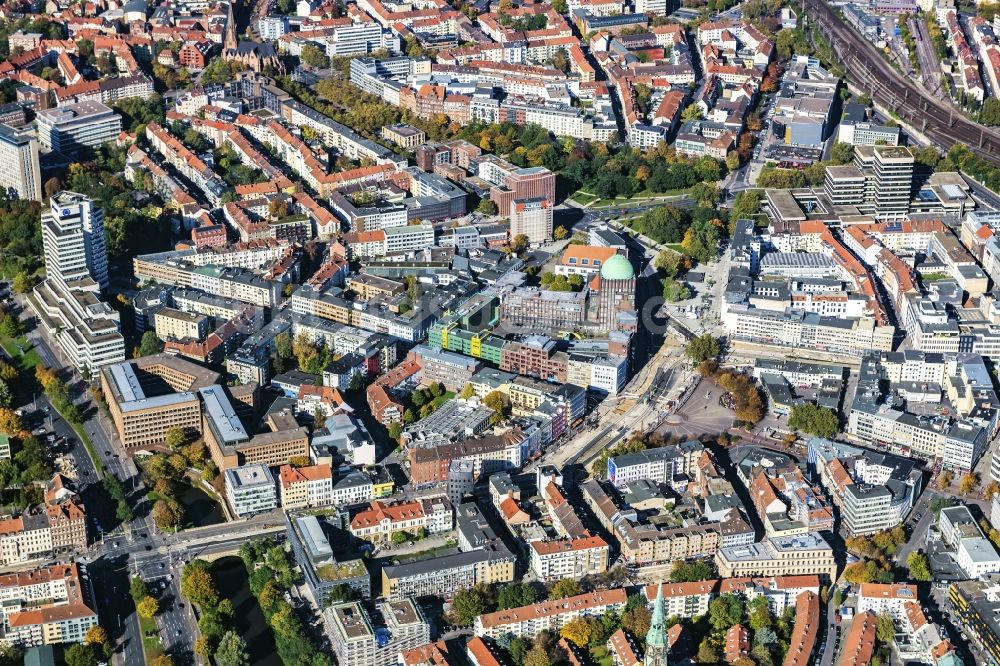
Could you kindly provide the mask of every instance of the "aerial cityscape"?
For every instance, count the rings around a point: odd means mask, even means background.
[[[1000,666],[1000,3],[932,0],[3,0],[0,13],[0,666],[908,666]]]

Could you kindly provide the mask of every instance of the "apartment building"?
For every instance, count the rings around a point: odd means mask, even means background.
[[[443,496],[407,501],[387,502],[373,501],[368,508],[360,512],[353,517],[350,524],[350,531],[355,537],[378,545],[389,542],[393,533],[402,531],[412,534],[424,529],[429,534],[447,532],[453,528],[454,512],[452,504]]]
[[[430,626],[419,606],[410,598],[396,601],[378,602],[376,608],[383,621],[383,626],[376,626],[362,603],[357,601],[335,604],[324,611],[325,623],[337,661],[341,664],[364,664],[368,666],[396,666],[400,653],[427,644],[430,638]]]
[[[564,578],[577,578],[606,571],[608,567],[609,553],[609,545],[599,536],[586,536],[579,538],[569,538],[541,541],[534,541],[530,543],[531,570],[540,580],[548,582]]]
[[[633,454],[626,454],[609,458],[608,463],[608,479],[614,486],[619,488],[638,480],[648,480],[658,483],[664,483],[675,486],[679,483],[679,477],[683,475],[694,478],[698,462],[705,447],[696,440],[689,440],[675,445],[670,445],[649,449]]]
[[[41,184],[41,173],[39,161],[39,144],[36,138],[19,133],[7,125],[0,125],[0,187],[7,196],[14,199],[41,201],[42,197]]]
[[[3,641],[19,649],[48,645],[83,642],[88,630],[98,623],[92,588],[86,568],[75,563],[50,565],[41,568],[0,575],[0,612],[2,616],[0,635]]]
[[[164,341],[171,340],[181,340],[190,339],[200,341],[208,334],[210,319],[206,316],[183,311],[168,307],[164,307],[154,314],[154,329],[158,338]]]
[[[803,591],[798,596],[795,603],[795,618],[789,645],[783,666],[808,666],[813,663],[813,654],[817,646],[817,640],[820,629],[820,599],[818,593],[810,591]]]
[[[64,478],[57,474],[45,487],[42,504],[25,510],[21,515],[0,520],[0,564],[12,564],[26,561],[56,552],[86,548],[88,544],[87,526],[85,508],[80,498],[67,484]]]
[[[490,638],[496,640],[508,635],[516,637],[532,638],[544,630],[557,634],[562,627],[573,620],[583,617],[594,617],[599,618],[609,612],[622,613],[628,595],[624,588],[607,589],[557,600],[544,601],[526,606],[482,614],[475,619],[474,632],[476,636]]]
[[[434,246],[434,228],[430,223],[404,226],[392,227],[383,230],[385,237],[385,249],[384,254],[396,254],[416,251]]]
[[[526,237],[529,243],[538,244],[546,242],[552,239],[553,223],[553,203],[544,197],[534,197],[528,199],[512,200],[509,207],[510,233],[512,238],[522,235]]]
[[[882,584],[878,583],[862,583],[857,594],[857,613],[871,612],[877,615],[885,613],[891,616],[896,622],[901,623],[906,614],[906,605],[915,602],[919,603],[916,585],[909,583]]]
[[[284,465],[279,469],[280,502],[283,509],[287,511],[292,509],[311,508],[330,506],[333,501],[333,475],[331,466],[326,464],[300,467]]]
[[[750,545],[720,549],[716,555],[716,562],[720,576],[725,577],[782,576],[816,574],[827,580],[835,580],[837,568],[832,548],[817,532],[786,537],[772,538]]]
[[[251,464],[225,470],[226,495],[233,512],[240,517],[245,517],[273,510],[278,506],[277,493],[274,478],[267,466],[260,464]]]
[[[116,139],[122,130],[122,118],[106,105],[98,101],[85,101],[80,103],[62,105],[55,108],[40,110],[37,115],[38,136],[40,144],[50,150],[60,152],[71,157],[77,156],[80,152],[97,147],[108,141]]]
[[[175,427],[192,434],[202,432],[201,404],[197,391],[202,388],[214,385],[219,381],[221,375],[183,359],[165,354],[157,354],[101,368],[101,385],[119,439],[126,451],[163,445],[168,431]],[[170,390],[164,392],[162,383]]]
[[[432,558],[395,566],[384,566],[382,570],[382,595],[391,600],[428,595],[440,596],[450,600],[458,590],[468,589],[478,584],[502,584],[512,582],[515,578],[515,567],[516,557],[498,540],[475,550]]]

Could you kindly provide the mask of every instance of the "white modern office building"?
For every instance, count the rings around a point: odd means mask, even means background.
[[[232,509],[237,516],[242,517],[273,510],[277,507],[277,490],[274,478],[267,466],[262,464],[252,464],[225,470],[225,478],[227,498]]]
[[[41,177],[39,161],[39,144],[36,138],[19,133],[6,125],[0,124],[0,187],[9,198],[41,201]]]
[[[118,137],[122,130],[122,119],[111,108],[98,101],[86,101],[75,104],[69,104],[50,109],[39,111],[37,115],[38,137],[42,146],[50,150],[57,151],[69,156],[75,156],[83,149],[97,147]]]

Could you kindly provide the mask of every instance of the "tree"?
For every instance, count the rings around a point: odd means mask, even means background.
[[[692,294],[689,288],[683,283],[668,277],[663,280],[662,296],[666,302],[673,303],[690,299]]]
[[[4,433],[10,435],[16,435],[24,430],[23,424],[21,418],[12,410],[8,408],[0,408],[0,433]]]
[[[853,144],[837,142],[831,149],[830,157],[832,162],[837,165],[843,165],[850,164],[854,158],[854,149]]]
[[[990,97],[985,100],[979,115],[981,123],[988,126],[995,126],[1000,125],[1000,100],[994,97]]]
[[[491,199],[482,199],[477,206],[476,211],[487,216],[492,216],[497,214],[497,206]]]
[[[839,420],[836,414],[829,409],[810,403],[802,403],[792,407],[791,414],[789,418],[789,427],[795,430],[825,438],[831,438],[836,435],[839,430]]]
[[[504,586],[499,592],[497,602],[499,610],[503,610],[525,606],[532,604],[537,600],[537,594],[533,585],[523,583]]]
[[[99,625],[95,625],[88,630],[85,636],[85,642],[89,645],[97,647],[102,647],[107,645],[109,641],[107,633],[105,629]]]
[[[755,633],[767,628],[770,628],[773,623],[769,602],[767,598],[763,596],[756,596],[748,605],[748,622],[751,628]]]
[[[985,487],[983,492],[984,496],[987,501],[992,501],[993,497],[1000,491],[1000,483],[994,480],[990,480]]]
[[[249,666],[250,661],[245,641],[237,634],[231,630],[223,635],[215,652],[215,660],[218,666]]]
[[[530,649],[530,643],[528,639],[524,637],[519,636],[510,640],[507,650],[511,657],[512,662],[516,665],[520,665],[524,663],[525,658]]]
[[[889,583],[893,582],[893,576],[891,571],[882,567],[875,560],[866,560],[846,565],[844,572],[844,579],[848,582],[852,584],[870,583],[874,582],[881,583]]]
[[[300,58],[304,63],[312,67],[321,69],[329,67],[330,63],[329,59],[321,49],[312,44],[308,44],[302,47]]]
[[[476,617],[488,611],[489,598],[483,586],[478,585],[472,588],[463,589],[456,592],[453,598],[451,613],[456,625],[463,626],[471,626]]]
[[[634,636],[644,637],[648,632],[651,621],[651,614],[644,601],[642,606],[626,609],[622,615],[621,626]]]
[[[16,338],[21,334],[22,330],[21,326],[17,319],[10,313],[5,313],[0,319],[0,336],[8,338]]]
[[[19,271],[14,277],[12,284],[12,288],[16,293],[25,294],[31,291],[34,285],[34,280],[25,271]]]
[[[695,660],[700,664],[717,664],[721,662],[717,648],[712,643],[707,637],[700,643]]]
[[[493,414],[489,417],[491,425],[496,425],[503,422],[510,415],[510,405],[506,396],[500,390],[495,390],[486,395],[482,401],[483,405],[493,410]]]
[[[187,436],[183,429],[175,427],[167,431],[165,438],[165,443],[172,451],[176,451],[185,446],[188,442]]]
[[[948,470],[944,470],[939,476],[937,482],[937,487],[942,490],[945,490],[949,488],[953,480],[953,473]]]
[[[974,493],[979,484],[979,478],[977,473],[973,472],[969,472],[962,477],[960,484],[960,492],[964,495],[969,495]]]
[[[64,654],[64,659],[67,666],[95,666],[98,662],[96,651],[93,646],[85,643],[78,643],[69,647]]]
[[[670,581],[675,583],[684,582],[695,582],[712,578],[715,573],[711,564],[704,560],[699,560],[689,563],[682,560],[679,560],[674,563],[670,573]]]
[[[548,600],[561,599],[576,596],[582,594],[583,590],[578,581],[568,578],[564,578],[555,582],[548,590]]]
[[[892,644],[895,637],[895,631],[892,618],[888,613],[882,612],[877,615],[876,620],[876,636],[879,642],[883,644]]]
[[[174,666],[174,663],[171,657],[165,654],[161,654],[147,661],[147,666]]]
[[[911,579],[919,581],[931,581],[932,577],[929,566],[928,556],[920,551],[912,551],[907,557],[907,565]]]
[[[164,499],[158,499],[154,504],[152,510],[152,516],[157,527],[162,530],[174,529],[178,526],[179,518],[178,507]]]
[[[709,609],[709,622],[715,632],[724,632],[734,625],[742,622],[744,611],[744,603],[741,596],[727,593],[719,596],[711,602]]]
[[[136,606],[136,610],[141,617],[149,619],[156,615],[159,609],[158,601],[153,596],[147,596],[140,601]]]
[[[715,359],[721,354],[721,346],[718,340],[711,335],[707,333],[691,340],[685,347],[685,355],[696,365],[701,363],[706,360]]]
[[[196,560],[185,566],[182,574],[181,587],[181,594],[193,603],[203,608],[214,608],[218,605],[219,597],[214,580],[207,569],[207,562]]]
[[[154,331],[145,331],[142,336],[139,347],[140,355],[143,356],[147,356],[156,354],[160,352],[162,348],[162,344]]]
[[[10,407],[13,400],[13,394],[8,383],[0,378],[0,407]]]
[[[565,240],[569,235],[569,233],[565,226],[560,225],[555,227],[553,231],[553,238],[557,241]]]
[[[551,666],[552,660],[544,646],[537,642],[528,652],[524,658],[523,666]]]
[[[590,642],[592,637],[596,632],[595,624],[599,623],[595,619],[586,617],[579,617],[565,624],[560,631],[560,636],[567,639],[578,647],[586,647]]]
[[[527,236],[523,234],[518,234],[512,239],[510,247],[512,252],[515,254],[519,254],[527,249],[529,242]]]
[[[682,112],[681,118],[682,122],[687,122],[702,119],[702,113],[700,107],[695,103],[690,103]]]

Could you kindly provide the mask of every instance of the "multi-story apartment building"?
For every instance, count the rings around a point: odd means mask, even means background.
[[[164,307],[154,314],[154,329],[158,338],[164,341],[171,340],[182,340],[186,339],[201,340],[209,333],[209,317],[168,307]]]
[[[40,144],[50,150],[57,151],[74,158],[83,150],[97,147],[108,141],[116,139],[122,130],[121,116],[114,113],[111,108],[98,101],[86,101],[78,103],[62,105],[58,107],[40,111],[37,115],[38,135]]]
[[[38,142],[36,138],[21,134],[6,125],[0,125],[0,188],[10,198],[40,201],[42,197]]]
[[[449,599],[459,590],[470,588],[478,584],[500,584],[513,582],[515,575],[515,556],[500,541],[484,545],[480,549],[423,560],[395,566],[385,566],[382,570],[382,595],[391,600],[428,595],[440,596]]]
[[[79,564],[52,564],[42,568],[0,576],[0,635],[4,642],[21,649],[45,645],[83,642],[88,630],[99,623],[97,613],[93,610],[94,604],[93,594],[86,569]]]
[[[523,235],[533,244],[546,242],[552,239],[553,221],[553,203],[541,196],[527,199],[516,199],[510,202],[509,216],[511,227],[510,233],[512,238]]]
[[[286,510],[329,506],[333,501],[333,475],[331,466],[325,464],[300,467],[284,465],[279,469],[280,500],[282,508]]]
[[[379,501],[372,502],[367,509],[360,512],[351,519],[350,531],[356,538],[380,544],[389,542],[393,533],[400,531],[414,533],[422,529],[431,534],[449,531],[453,528],[454,512],[452,505],[445,496],[387,503]]]
[[[727,577],[778,576],[816,574],[827,580],[836,580],[837,567],[832,548],[818,533],[807,534],[778,538],[769,538],[753,545],[720,549],[716,555],[716,562],[720,576]]]
[[[889,614],[896,622],[902,622],[906,612],[906,605],[915,602],[919,603],[916,585],[909,583],[882,584],[878,583],[862,583],[859,588],[857,596],[857,612],[861,613],[870,611],[878,615],[885,613]]]
[[[531,570],[541,581],[552,581],[564,578],[577,578],[606,571],[608,566],[609,546],[600,536],[588,536],[579,538],[570,538],[530,542]]]
[[[225,479],[227,498],[234,513],[239,517],[243,517],[273,510],[277,507],[277,491],[273,476],[267,466],[260,464],[251,464],[225,470]]]
[[[526,606],[482,614],[475,619],[474,632],[476,636],[491,638],[495,640],[507,635],[526,638],[536,636],[543,631],[557,632],[569,622],[582,617],[601,617],[609,612],[622,612],[627,598],[627,591],[623,588],[607,589],[557,600],[549,600]]]
[[[78,495],[68,487],[64,478],[58,474],[46,485],[42,504],[27,510],[19,516],[0,520],[0,564],[12,564],[26,561],[55,552],[86,548],[88,544],[87,526],[85,508]]]
[[[678,477],[685,475],[693,478],[704,447],[698,440],[689,440],[674,446],[670,445],[649,449],[633,454],[627,454],[613,457],[608,459],[608,479],[615,487],[622,487],[634,481],[647,479],[655,482],[676,485]]]
[[[410,598],[396,601],[381,602],[375,605],[384,622],[384,626],[376,626],[362,604],[355,601],[333,605],[324,612],[327,630],[338,664],[363,664],[371,666],[395,666],[398,662],[400,653],[428,643],[430,638],[430,627],[419,606]]]

